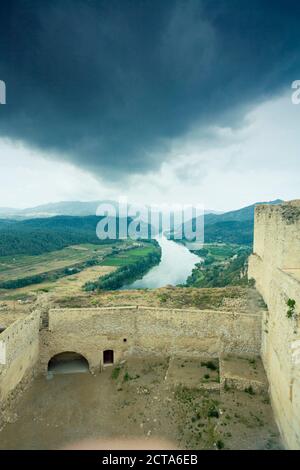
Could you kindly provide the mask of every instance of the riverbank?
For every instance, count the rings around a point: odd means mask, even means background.
[[[252,250],[251,246],[245,245],[239,245],[223,243],[211,243],[204,244],[202,249],[190,251],[202,258],[201,262],[196,264],[186,281],[186,286],[202,288],[211,287],[240,286],[244,286],[248,285],[247,269],[248,265],[248,258]]]
[[[154,266],[160,262],[161,258],[161,250],[160,246],[156,240],[150,240],[152,241],[144,242],[143,252],[138,256],[134,256],[127,259],[127,263],[117,269],[116,271],[99,278],[97,281],[89,282],[84,285],[84,290],[88,292],[98,290],[116,290],[122,288],[124,284],[142,277],[146,273]]]
[[[32,256],[17,255],[15,258],[5,257],[0,258],[0,282],[11,282],[8,289],[0,288],[0,301],[11,301],[26,302],[34,299],[42,292],[64,295],[69,294],[80,295],[85,284],[89,282],[96,282],[99,278],[117,270],[121,267],[136,262],[157,248],[150,242],[125,240],[115,242],[114,244],[102,245],[84,244],[71,246],[58,251]]]
[[[200,262],[201,260],[198,255],[190,252],[186,247],[166,238],[165,236],[161,236],[156,239],[160,247],[162,253],[160,263],[154,267],[141,279],[137,280],[130,284],[128,283],[122,288],[127,290],[142,289],[153,289],[167,286],[168,285],[174,286],[184,284],[191,273],[196,264]]]

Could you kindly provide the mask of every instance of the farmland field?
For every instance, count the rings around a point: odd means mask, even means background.
[[[101,263],[101,265],[106,266],[115,266],[117,267],[126,265],[134,263],[138,260],[137,259],[150,253],[153,251],[153,246],[149,245],[149,246],[138,247],[134,249],[119,253],[115,255],[113,255],[106,259]]]
[[[82,245],[71,246],[61,250],[34,256],[21,255],[2,257],[0,257],[0,281],[5,281],[14,279],[18,279],[47,272],[66,267],[70,267],[78,263],[86,261],[94,257],[101,257],[110,253],[112,249],[112,245],[97,245],[86,244]]]
[[[17,282],[16,287],[0,289],[0,299],[22,299],[40,292],[53,292],[61,294],[68,292],[74,294],[79,293],[86,282],[95,281],[100,277],[115,271],[118,267],[133,264],[142,257],[153,251],[153,246],[140,243],[136,244],[130,241],[122,241],[114,244],[102,245],[85,244],[70,246],[61,250],[34,256],[21,255],[0,257],[0,283],[9,282]],[[26,283],[28,279],[32,281]]]

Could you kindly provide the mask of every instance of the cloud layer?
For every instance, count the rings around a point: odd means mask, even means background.
[[[286,200],[299,198],[300,148],[299,136],[300,106],[292,105],[290,92],[277,98],[266,101],[253,109],[244,119],[245,126],[241,128],[213,127],[207,128],[204,139],[202,130],[196,127],[182,138],[174,139],[167,156],[159,171],[150,171],[142,176],[135,175],[114,184],[104,180],[99,181],[90,174],[79,167],[65,162],[46,159],[41,151],[34,151],[0,138],[0,206],[28,207],[52,201],[117,199],[122,196],[126,196],[130,202],[136,202],[148,204],[196,203],[203,204],[208,209],[230,210],[256,202],[280,198]]]
[[[299,1],[255,0],[251,1],[167,0],[64,0],[39,1],[12,0],[0,2],[0,15],[2,22],[0,33],[0,76],[7,84],[7,104],[0,107],[0,136],[22,141],[26,144],[91,172],[96,176],[112,180],[156,170],[170,157],[169,144],[197,127],[201,142],[208,138],[206,133],[212,124],[217,128],[241,126],[245,112],[257,103],[289,86],[300,74],[299,62],[300,40],[299,26],[300,6]]]

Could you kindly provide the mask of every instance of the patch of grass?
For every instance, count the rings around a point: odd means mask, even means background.
[[[168,295],[165,293],[160,293],[162,294],[158,294],[158,298],[161,304],[162,303],[166,303],[168,299]]]
[[[256,359],[254,358],[250,358],[252,359],[248,359],[250,365],[252,365],[255,370],[256,368],[256,364],[257,366],[256,361]]]
[[[121,252],[114,255],[110,256],[103,260],[101,265],[108,266],[126,266],[130,264],[135,264],[140,258],[145,256],[153,252],[153,246],[149,244],[149,246],[140,247],[138,248],[134,248],[125,252]]]
[[[208,410],[207,416],[211,418],[219,418],[219,411],[215,405],[216,404],[212,404]]]
[[[289,319],[294,317],[295,315],[295,311],[296,301],[293,299],[289,298],[286,303],[288,307],[288,309],[286,315]]]
[[[229,391],[230,389],[229,385],[228,384],[227,380],[225,380],[224,387],[224,391]]]
[[[124,375],[123,380],[125,382],[127,382],[131,380],[135,380],[139,378],[140,376],[138,375],[132,376],[126,371]]]
[[[220,439],[216,441],[216,446],[218,450],[222,450],[225,446],[224,442]]]
[[[252,386],[250,385],[251,386],[247,387],[244,389],[245,393],[246,393],[252,396],[255,395],[255,392]]]
[[[192,407],[193,403],[195,399],[202,395],[201,391],[197,389],[193,389],[182,387],[183,386],[178,386],[175,391],[175,399],[182,403],[183,404]]]
[[[204,367],[205,367],[213,371],[218,371],[219,369],[218,365],[213,361],[209,361],[205,362],[201,362],[201,366]]]
[[[118,379],[121,369],[121,367],[119,366],[117,366],[113,369],[111,377],[115,380]]]
[[[269,405],[271,402],[269,396],[267,396],[263,398],[262,403],[265,404]]]

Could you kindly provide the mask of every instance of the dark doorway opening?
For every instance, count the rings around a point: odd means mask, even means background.
[[[89,372],[89,363],[82,355],[75,352],[71,352],[63,352],[52,357],[48,364],[48,372],[55,374],[61,374],[80,373]]]
[[[114,351],[112,350],[105,350],[103,353],[103,363],[104,365],[113,364],[114,362]]]

